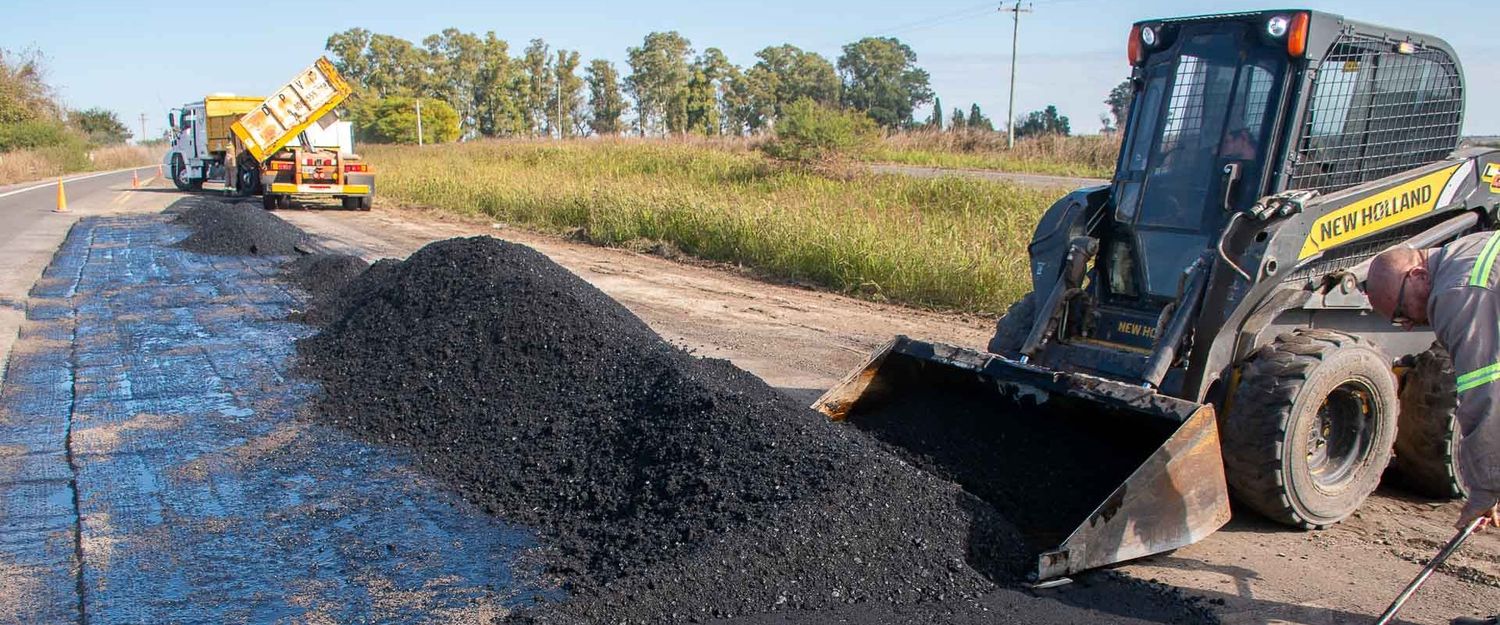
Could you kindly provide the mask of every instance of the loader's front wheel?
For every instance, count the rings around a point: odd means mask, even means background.
[[[1438,499],[1455,499],[1465,497],[1467,493],[1458,470],[1456,456],[1459,434],[1456,416],[1457,406],[1456,374],[1449,355],[1441,346],[1435,344],[1428,350],[1415,356],[1401,386],[1399,426],[1393,466],[1403,484],[1421,495]]]
[[[989,343],[987,350],[991,353],[1013,358],[1020,356],[1020,350],[1032,328],[1036,315],[1036,295],[1033,291],[1011,304],[1007,311],[996,323],[996,331]]]
[[[1334,331],[1309,329],[1281,335],[1273,344],[1261,348],[1245,362],[1228,411],[1221,419],[1222,446],[1228,483],[1239,501],[1274,520],[1301,528],[1324,528],[1342,520],[1355,511],[1376,487],[1390,459],[1397,428],[1398,394],[1385,354],[1359,337]]]

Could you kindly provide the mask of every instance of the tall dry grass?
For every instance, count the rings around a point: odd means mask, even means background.
[[[740,142],[704,141],[581,140],[565,142],[498,141],[436,146],[365,146],[363,154],[377,169],[380,193],[401,203],[434,207],[551,232],[579,232],[595,243],[619,246],[665,243],[697,258],[738,264],[775,278],[817,285],[849,294],[922,306],[994,313],[1029,289],[1025,247],[1037,218],[1059,193],[1001,183],[952,177],[925,179],[886,175],[825,176],[806,170],[779,166]]]
[[[104,146],[89,150],[77,145],[64,144],[50,147],[0,153],[0,185],[44,179],[84,171],[102,171],[154,164],[158,161],[159,154],[154,150],[142,147],[125,145]]]
[[[1066,137],[1058,135],[1048,135],[1018,140],[1014,149],[1007,149],[1007,137],[1004,133],[981,131],[940,132],[927,130],[892,133],[867,158],[877,161],[924,166],[974,168],[1068,176],[1107,178],[1112,175],[1119,146],[1118,138],[1099,135]]]

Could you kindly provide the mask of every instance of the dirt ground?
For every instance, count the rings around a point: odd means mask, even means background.
[[[970,346],[982,346],[990,334],[991,319],[920,311],[759,281],[736,268],[695,265],[622,250],[605,249],[483,222],[466,221],[424,211],[378,209],[369,213],[285,210],[277,214],[324,240],[326,248],[367,258],[404,257],[429,242],[447,237],[489,234],[534,247],[627,306],[664,337],[707,356],[725,358],[795,396],[810,401],[859,363],[873,349],[896,333]],[[1208,598],[1224,623],[1298,623],[1312,625],[1371,621],[1449,536],[1457,505],[1413,499],[1397,491],[1381,491],[1356,516],[1328,531],[1293,532],[1241,511],[1225,529],[1201,543],[1161,556],[1117,567],[1125,575],[1171,584]],[[1403,611],[1401,622],[1438,624],[1459,616],[1489,615],[1500,609],[1500,534],[1479,535],[1443,569]]]

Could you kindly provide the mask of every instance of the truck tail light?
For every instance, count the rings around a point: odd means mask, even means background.
[[[293,162],[287,161],[271,161],[269,164],[271,170],[278,171],[292,171],[295,166]]]
[[[344,173],[365,173],[369,171],[369,166],[365,164],[360,163],[356,164],[344,164]]]

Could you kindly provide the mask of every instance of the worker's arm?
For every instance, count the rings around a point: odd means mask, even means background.
[[[1495,414],[1500,408],[1500,294],[1486,288],[1465,286],[1445,289],[1432,294],[1431,319],[1438,337],[1451,354],[1458,377],[1458,420],[1462,438],[1458,453],[1459,469],[1470,492],[1470,498],[1460,522],[1464,523],[1493,508],[1500,499],[1500,415]]]

